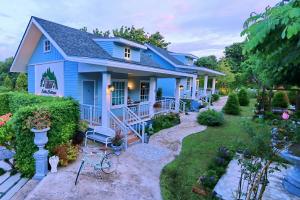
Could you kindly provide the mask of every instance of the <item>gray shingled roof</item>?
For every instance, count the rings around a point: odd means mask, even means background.
[[[185,64],[175,58],[174,56],[170,55],[168,51],[159,47],[155,46],[151,44],[147,43],[147,45],[148,45],[163,56],[168,59],[175,64],[179,65],[183,65]]]
[[[140,62],[132,61],[113,57],[97,44],[93,39],[98,38],[103,38],[87,32],[81,31],[77,29],[72,28],[56,23],[42,19],[37,17],[33,17],[42,27],[57,44],[68,56],[83,57],[105,59],[112,60],[116,61],[154,67],[159,68],[163,68],[147,55],[142,52],[141,55]]]

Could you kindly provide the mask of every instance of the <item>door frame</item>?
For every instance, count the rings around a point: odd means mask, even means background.
[[[83,99],[84,84],[83,83],[86,82],[93,82],[94,84],[94,100],[93,98],[94,105],[93,105],[95,109],[96,105],[96,80],[88,79],[83,79],[82,81],[82,94],[81,98],[82,104],[84,104]]]

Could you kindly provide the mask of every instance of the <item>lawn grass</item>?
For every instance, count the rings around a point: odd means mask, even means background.
[[[187,137],[183,140],[183,145],[181,153],[174,161],[170,163],[164,168],[160,178],[160,182],[162,194],[164,200],[181,200],[206,199],[195,194],[191,191],[200,175],[204,173],[207,169],[211,159],[215,157],[217,149],[221,146],[225,146],[229,148],[234,148],[239,141],[244,141],[249,139],[247,134],[242,126],[242,121],[252,117],[254,107],[255,99],[251,99],[250,105],[246,107],[241,107],[242,110],[240,116],[225,115],[225,125],[218,127],[209,127],[204,131],[198,134],[194,134]]]

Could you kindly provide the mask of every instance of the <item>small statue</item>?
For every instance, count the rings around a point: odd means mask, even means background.
[[[49,162],[51,166],[51,173],[56,173],[57,172],[57,168],[59,160],[59,157],[57,156],[53,156],[49,158]]]

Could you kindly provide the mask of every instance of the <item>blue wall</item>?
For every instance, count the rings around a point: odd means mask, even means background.
[[[146,53],[157,63],[163,68],[165,69],[169,69],[173,70],[176,68],[168,62],[166,61],[158,55],[152,51],[148,49],[147,51],[146,49]]]
[[[65,61],[64,64],[64,96],[68,97],[72,97],[77,100],[81,100],[79,99],[78,82],[78,64],[77,62]]]
[[[51,43],[50,46],[51,46],[50,49],[51,49],[50,52],[44,52],[44,42],[46,39],[47,38],[43,35],[42,35],[31,57],[29,61],[29,65],[32,64],[34,64],[46,62],[59,60],[63,60],[64,59],[63,57]]]
[[[97,41],[95,42],[99,45],[107,52],[111,55],[113,54],[113,47],[114,45],[112,41]]]
[[[31,66],[28,66],[28,72],[27,70],[28,76],[28,92],[30,93],[34,93],[35,91],[35,69],[33,65],[29,65]]]
[[[157,80],[157,88],[162,88],[162,96],[173,97],[175,97],[175,91],[176,83],[176,79],[174,78],[160,78],[158,79]]]

